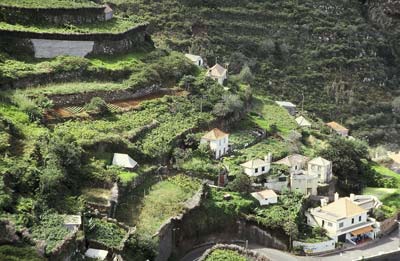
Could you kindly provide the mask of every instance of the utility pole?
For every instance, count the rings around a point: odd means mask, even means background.
[[[305,101],[304,90],[302,93],[302,115],[304,115],[304,99]]]

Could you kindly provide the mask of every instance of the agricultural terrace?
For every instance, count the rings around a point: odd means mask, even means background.
[[[0,5],[17,7],[32,8],[44,8],[48,9],[55,8],[80,8],[95,7],[100,6],[93,1],[89,0],[45,0],[47,1],[39,0],[0,0]]]
[[[40,256],[39,255],[34,247],[30,246],[23,246],[5,245],[1,245],[0,248],[0,260],[17,261],[44,261],[45,259]]]
[[[176,175],[178,176],[171,177],[152,186],[146,195],[143,199],[142,207],[136,225],[138,234],[150,236],[157,232],[161,225],[170,218],[176,216],[184,211],[185,202],[193,196],[201,187],[201,183],[199,180],[182,175]]]
[[[95,23],[74,25],[66,25],[60,26],[47,24],[37,25],[32,25],[12,24],[5,22],[0,22],[0,30],[14,32],[44,33],[57,34],[72,34],[70,35],[89,34],[93,35],[96,34],[118,34],[123,33],[137,26],[145,24],[143,20],[138,17],[123,18],[115,17],[112,19],[107,21]]]
[[[115,224],[101,219],[95,218],[90,218],[85,221],[85,234],[87,239],[96,241],[101,243],[109,247],[116,248],[120,246],[123,239],[127,232],[122,228]]]
[[[116,145],[120,142],[130,145],[142,153],[150,157],[155,157],[163,155],[171,150],[172,141],[178,136],[186,131],[199,126],[214,119],[211,114],[203,112],[199,112],[197,108],[193,108],[191,101],[183,97],[175,97],[165,96],[164,98],[147,102],[143,102],[140,110],[119,115],[115,115],[98,120],[90,121],[71,121],[57,125],[55,128],[72,134],[77,140],[79,144],[86,146],[95,144],[101,142],[115,142]],[[155,122],[154,127],[141,134],[141,138],[132,144],[129,140],[133,140],[145,126]]]

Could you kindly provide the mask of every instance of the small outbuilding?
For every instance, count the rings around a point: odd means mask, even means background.
[[[286,101],[276,101],[276,105],[277,104],[281,107],[286,109],[289,113],[289,114],[293,116],[296,115],[297,111],[297,106],[290,102]]]
[[[215,64],[214,66],[208,69],[206,76],[218,81],[219,84],[223,85],[224,82],[227,78],[227,69],[222,66],[219,64]]]
[[[278,200],[278,195],[272,190],[267,189],[262,191],[251,193],[252,196],[259,201],[260,205],[263,206],[272,204],[276,204]]]
[[[127,169],[133,169],[137,167],[138,163],[129,156],[128,154],[114,153],[113,162],[112,160],[112,165],[118,166]]]
[[[299,127],[304,128],[311,128],[312,125],[311,124],[305,117],[301,116],[300,116],[295,119],[295,120],[299,126]]]
[[[105,7],[104,9],[105,21],[111,20],[113,17],[113,9],[107,4],[105,4],[104,7]]]
[[[89,248],[85,253],[85,255],[86,257],[91,258],[97,260],[106,260],[107,257],[109,252],[107,250],[97,249]]]
[[[349,133],[349,129],[346,128],[340,124],[334,121],[327,123],[326,125],[329,127],[339,135],[343,136],[344,137],[348,137]]]
[[[64,226],[70,231],[74,231],[79,229],[82,223],[81,216],[79,215],[66,215],[64,218]]]
[[[192,63],[200,67],[204,65],[204,62],[202,57],[198,55],[190,54],[185,54],[185,57],[189,59]]]

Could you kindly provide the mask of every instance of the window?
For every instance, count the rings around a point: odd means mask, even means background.
[[[330,222],[328,222],[328,226],[331,227],[332,227],[332,223]]]
[[[265,167],[262,167],[262,172],[266,171],[265,170]]]
[[[354,224],[354,218],[352,218],[352,222],[350,223]]]
[[[322,227],[324,227],[325,223],[324,219],[323,221],[322,219]]]
[[[255,173],[258,173],[258,168],[255,168]]]
[[[359,222],[361,222],[362,216],[359,216]]]
[[[342,221],[340,224],[339,222],[339,228],[342,228],[344,224]]]

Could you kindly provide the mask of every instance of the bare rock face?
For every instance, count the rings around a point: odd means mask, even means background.
[[[3,244],[8,244],[17,242],[20,239],[16,233],[16,230],[14,224],[6,220],[0,220],[0,245]]]

